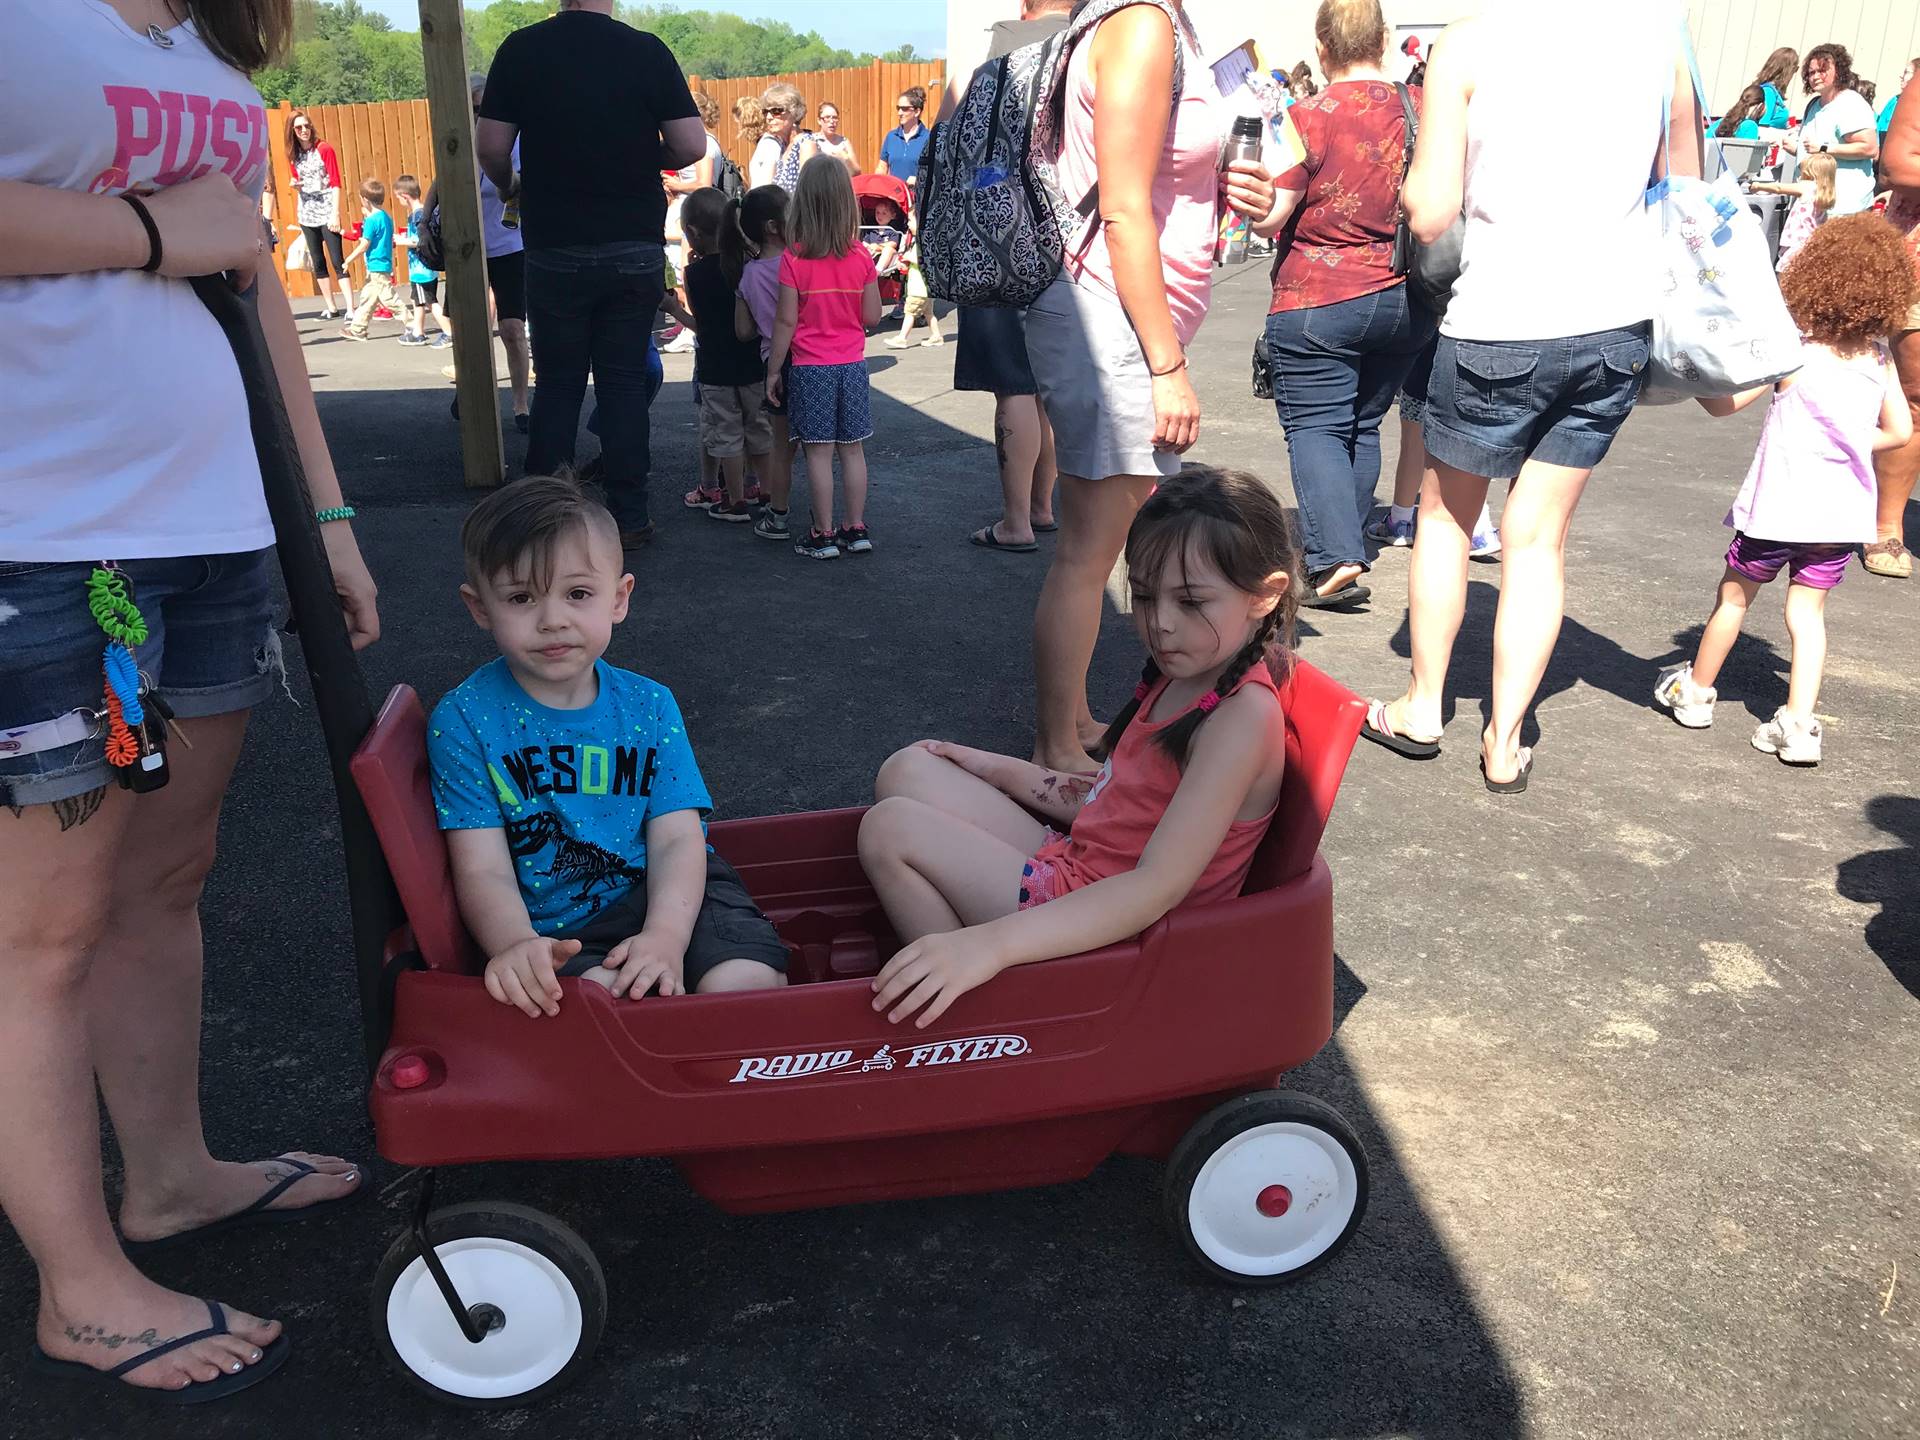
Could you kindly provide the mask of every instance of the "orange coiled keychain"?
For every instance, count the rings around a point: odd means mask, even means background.
[[[139,742],[126,721],[118,698],[108,687],[105,697],[105,706],[108,718],[108,730],[105,744],[106,758],[111,765],[123,768],[133,765],[139,757],[140,749]]]

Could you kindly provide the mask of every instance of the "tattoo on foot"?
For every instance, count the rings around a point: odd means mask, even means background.
[[[69,1340],[81,1345],[97,1346],[116,1351],[125,1346],[138,1346],[149,1349],[164,1342],[153,1327],[134,1335],[107,1332],[104,1328],[87,1325],[76,1326],[66,1325],[65,1333]]]

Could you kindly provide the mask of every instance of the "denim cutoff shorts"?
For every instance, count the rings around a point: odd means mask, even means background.
[[[1647,366],[1652,325],[1644,322],[1629,327],[1569,337],[1531,341],[1474,341],[1441,335],[1427,389],[1424,437],[1428,452],[1441,463],[1490,480],[1516,477],[1526,460],[1586,470],[1598,466],[1640,396]]]
[[[275,583],[267,549],[236,554],[123,561],[130,591],[149,628],[148,640],[134,650],[138,668],[180,719],[202,718],[250,709],[269,695],[284,674],[279,636],[274,626]],[[100,712],[103,702],[103,652],[108,639],[90,613],[87,588],[92,562],[0,562],[0,731],[51,720],[76,710]],[[25,755],[0,754],[0,804],[16,806],[50,803],[89,793],[112,780],[103,727],[81,742]]]

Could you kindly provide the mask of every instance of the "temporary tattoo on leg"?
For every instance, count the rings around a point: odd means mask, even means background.
[[[1008,462],[1008,442],[1012,434],[1013,427],[1000,416],[996,414],[994,432],[997,461],[1000,470],[1004,475]]]
[[[103,786],[85,794],[51,802],[58,820],[62,834],[85,823],[97,812],[103,802],[106,790]]]

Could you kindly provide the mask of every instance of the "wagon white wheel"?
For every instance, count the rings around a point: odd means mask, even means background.
[[[1264,1091],[1235,1098],[1210,1112],[1194,1125],[1170,1156],[1164,1197],[1169,1221],[1194,1259],[1214,1275],[1241,1284],[1273,1284],[1298,1279],[1329,1260],[1351,1237],[1364,1215],[1368,1186],[1367,1161],[1359,1139],[1339,1113],[1321,1102],[1292,1092]]]
[[[410,1233],[398,1237],[381,1263],[373,1287],[372,1316],[375,1332],[388,1359],[415,1384],[439,1399],[471,1407],[499,1407],[529,1403],[568,1386],[586,1366],[604,1330],[607,1304],[604,1277],[590,1249],[571,1228],[537,1210],[505,1203],[472,1203],[436,1210],[427,1218],[427,1236],[463,1302],[488,1333],[477,1344],[466,1339]]]

